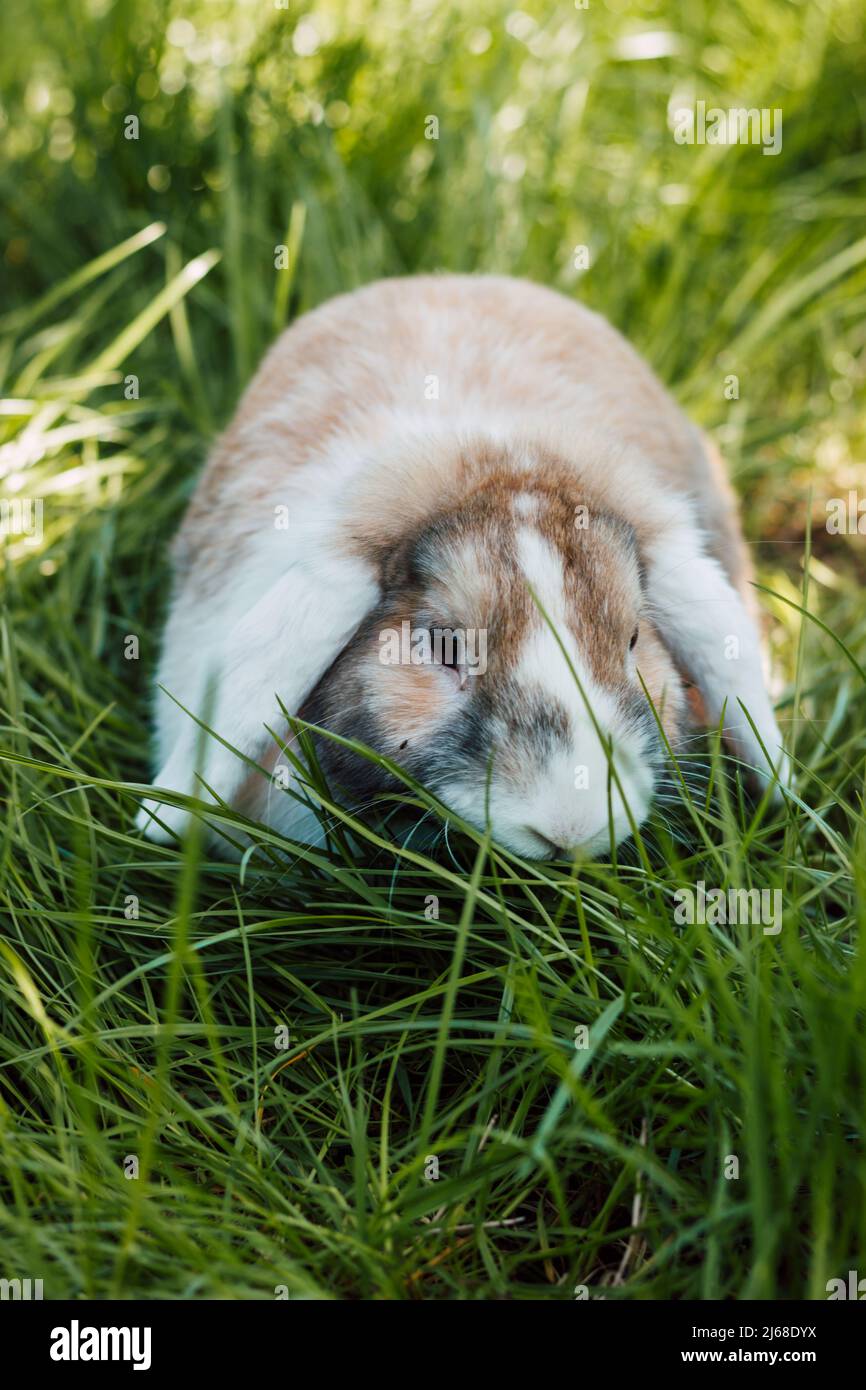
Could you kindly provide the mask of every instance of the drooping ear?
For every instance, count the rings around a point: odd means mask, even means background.
[[[416,552],[417,542],[415,536],[408,536],[400,539],[395,543],[383,547],[380,553],[379,560],[382,592],[386,594],[412,586],[419,581]]]
[[[348,642],[379,597],[379,587],[370,566],[354,558],[326,554],[295,563],[227,634],[213,675],[214,693],[211,716],[202,708],[192,711],[232,747],[211,736],[201,739],[199,725],[190,717],[154,785],[186,795],[204,795],[199,778],[207,782],[227,804],[232,805],[250,770],[244,758],[259,762],[273,741],[267,729],[279,729],[284,723],[280,705],[294,715]],[[156,841],[168,838],[150,817],[153,810],[177,835],[187,827],[188,813],[155,800],[144,802],[136,824]]]
[[[759,632],[742,599],[717,561],[707,553],[700,533],[689,521],[671,525],[655,540],[646,555],[648,600],[658,629],[671,654],[699,688],[709,722],[717,725],[724,709],[724,733],[736,753],[761,784],[769,781],[777,770],[782,781],[787,779],[787,764],[781,738],[764,680]],[[749,711],[757,736],[744,712]]]

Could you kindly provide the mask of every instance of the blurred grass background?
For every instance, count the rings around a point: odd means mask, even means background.
[[[815,1297],[864,1257],[864,761],[866,633],[864,535],[827,533],[826,500],[865,490],[866,267],[864,13],[855,0],[737,3],[443,4],[366,0],[313,4],[12,1],[0,32],[1,497],[44,501],[40,544],[10,535],[3,546],[0,1035],[0,1276],[44,1278],[46,1296],[274,1297],[573,1298],[576,1285],[611,1298]],[[376,276],[440,268],[524,274],[586,300],[621,328],[723,450],[744,503],[782,681],[780,721],[797,756],[796,791],[781,814],[748,806],[735,783],[650,823],[645,849],[581,871],[524,865],[467,834],[431,858],[385,831],[256,871],[146,846],[129,830],[137,785],[147,779],[147,705],[167,591],[165,551],[205,453],[268,342],[297,312]],[[786,926],[776,940],[746,928],[674,927],[671,892],[696,880],[783,888]],[[783,150],[676,145],[668,112],[695,103],[783,109]],[[591,1024],[589,1050],[574,1050],[578,1025]],[[727,1154],[739,1156],[740,1178],[723,1178]],[[289,1051],[275,1050],[274,1028],[289,1027]],[[139,660],[123,657],[128,635],[139,637]]]

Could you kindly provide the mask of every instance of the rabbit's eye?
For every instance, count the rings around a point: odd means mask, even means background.
[[[466,672],[457,660],[441,660],[437,664],[445,670],[449,672],[454,681],[456,686],[460,689],[464,688],[466,681]]]
[[[461,639],[461,630],[454,625],[430,626],[428,630],[430,642],[429,658],[433,664],[449,674],[456,688],[465,689],[467,672],[465,643]]]
[[[633,651],[637,643],[639,634],[639,629],[640,628],[636,627],[631,637],[629,644],[629,650]]]

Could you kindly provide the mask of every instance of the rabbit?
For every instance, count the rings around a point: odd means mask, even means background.
[[[382,280],[327,302],[293,322],[268,352],[204,469],[173,547],[174,586],[156,685],[157,794],[143,803],[137,823],[152,839],[170,843],[187,828],[189,812],[161,801],[157,789],[217,798],[298,842],[324,844],[320,816],[285,788],[291,737],[283,711],[369,745],[431,789],[451,811],[525,859],[597,854],[628,837],[648,815],[669,744],[674,750],[697,719],[717,725],[758,786],[778,787],[788,768],[764,677],[760,636],[734,498],[720,459],[625,339],[598,314],[548,288],[504,276],[440,274]],[[388,770],[320,734],[316,747],[326,777],[358,808],[394,782]]]

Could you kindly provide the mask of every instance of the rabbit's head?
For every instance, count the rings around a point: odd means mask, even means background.
[[[404,768],[462,817],[520,854],[541,859],[557,853],[598,853],[645,820],[664,748],[658,725],[675,741],[685,702],[678,672],[654,627],[635,527],[554,459],[519,457],[463,473],[463,488],[447,493],[444,505],[406,517],[408,533],[379,541],[380,598],[302,709],[303,717],[347,738],[359,739]],[[359,805],[392,782],[386,770],[324,737],[317,746],[325,772]]]

